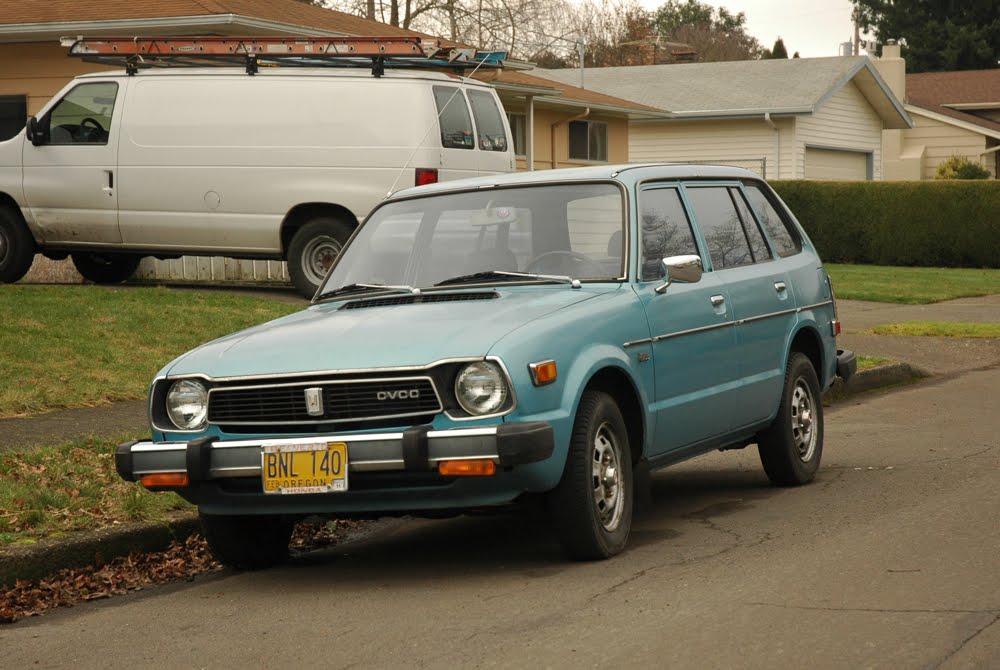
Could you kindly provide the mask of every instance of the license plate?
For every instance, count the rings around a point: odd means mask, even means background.
[[[340,442],[311,442],[298,444],[266,445],[262,452],[262,470],[263,492],[267,494],[298,494],[342,492],[348,489],[348,463],[347,444]]]

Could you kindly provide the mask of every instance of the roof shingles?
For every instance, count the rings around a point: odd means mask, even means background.
[[[990,109],[1000,109],[1000,69],[944,72],[915,73],[906,75],[907,104],[971,124],[995,131],[1000,131],[1000,123],[969,112],[950,108],[946,105],[967,104],[991,105]]]

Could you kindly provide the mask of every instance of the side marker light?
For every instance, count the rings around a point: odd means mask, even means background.
[[[439,474],[445,476],[491,476],[495,474],[496,470],[496,466],[492,459],[472,459],[468,460],[455,460],[443,461],[439,463],[438,468]]]
[[[172,472],[170,473],[152,473],[141,476],[140,483],[145,487],[149,489],[172,487],[183,487],[189,485],[189,478],[187,472]]]
[[[556,381],[558,375],[556,362],[553,360],[548,360],[529,364],[529,369],[534,385],[539,386],[547,385]]]

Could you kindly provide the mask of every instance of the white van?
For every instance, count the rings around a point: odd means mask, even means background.
[[[290,277],[302,295],[311,296],[347,238],[375,204],[392,191],[419,184],[515,170],[510,130],[494,89],[477,81],[437,72],[389,71],[379,78],[366,71],[322,68],[262,68],[253,76],[235,68],[144,69],[129,77],[125,72],[79,76],[50,101],[19,136],[0,144],[0,283],[17,281],[29,270],[35,252],[57,260],[70,256],[83,277],[96,282],[120,282],[133,275],[142,257],[173,258],[188,254],[287,260]]]

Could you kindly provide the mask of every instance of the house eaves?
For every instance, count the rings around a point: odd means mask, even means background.
[[[589,109],[593,112],[625,116],[630,120],[669,120],[674,116],[672,112],[640,109],[597,102],[560,97],[546,96],[535,97],[536,104],[555,106],[565,108]]]
[[[0,25],[0,43],[45,42],[68,36],[84,35],[89,36],[132,35],[154,36],[176,34],[180,31],[190,34],[241,34],[249,30],[294,35],[345,36],[349,33],[325,30],[314,27],[273,21],[234,14],[105,20],[33,23]]]
[[[916,105],[907,104],[905,109],[912,114],[928,118],[959,128],[984,135],[985,136],[1000,140],[1000,130],[985,127],[981,125],[960,120],[953,117],[938,113]]]
[[[852,80],[862,95],[882,119],[885,129],[904,129],[913,127],[912,121],[908,116],[903,104],[897,99],[869,59],[865,58],[860,61],[837,82],[816,104],[813,111],[817,110],[839,90]]]

